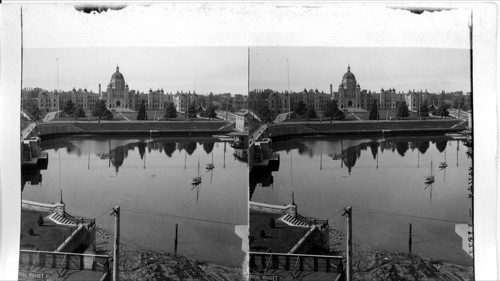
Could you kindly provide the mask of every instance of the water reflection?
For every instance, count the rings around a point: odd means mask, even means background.
[[[273,151],[280,153],[281,167],[279,171],[262,170],[250,172],[250,195],[252,201],[279,205],[289,203],[289,194],[293,192],[301,210],[305,215],[332,219],[332,226],[336,227],[340,220],[335,214],[347,205],[387,211],[385,216],[371,213],[359,213],[356,209],[353,221],[356,237],[354,242],[369,247],[381,250],[403,251],[407,249],[407,224],[413,222],[414,230],[415,252],[429,257],[448,260],[462,264],[471,264],[472,260],[461,248],[461,238],[455,234],[454,226],[450,222],[465,222],[469,221],[467,189],[467,168],[470,164],[464,143],[446,136],[434,136],[416,137],[363,138],[305,137],[273,142]],[[432,221],[398,218],[391,216],[392,212],[411,214],[422,217],[443,219],[443,221]],[[424,181],[431,173],[431,162],[433,162],[432,173],[435,177],[435,182],[427,185]],[[449,165],[452,160],[457,165]]]
[[[36,181],[27,182],[22,195],[24,199],[46,202],[53,202],[59,199],[59,185],[63,191],[67,211],[73,215],[92,218],[96,217],[99,226],[106,227],[110,216],[98,214],[109,214],[108,209],[115,205],[131,210],[135,208],[148,211],[143,213],[124,212],[122,218],[122,233],[124,237],[149,249],[173,252],[173,243],[166,241],[165,237],[174,237],[175,224],[179,224],[179,253],[187,256],[239,267],[245,255],[241,250],[241,240],[234,232],[234,225],[247,224],[248,176],[247,165],[243,160],[231,156],[237,151],[212,137],[199,137],[193,138],[171,137],[148,139],[133,137],[90,138],[82,136],[45,140],[42,144],[43,150],[47,151],[51,160],[46,171],[41,171],[40,176],[43,176],[43,187]],[[191,186],[191,178],[197,174],[199,162],[202,185]],[[197,220],[180,219],[179,216],[194,218]],[[208,164],[213,164],[213,169],[206,169]],[[29,179],[29,175],[25,174],[23,179]],[[153,214],[168,214],[168,216]]]
[[[430,143],[434,144],[439,153],[444,153],[448,143],[452,138],[444,136],[439,136],[437,140],[430,141],[423,138],[415,137],[411,138],[371,139],[348,140],[338,139],[327,139],[316,142],[312,139],[300,139],[286,140],[273,143],[273,151],[285,151],[288,153],[293,150],[297,150],[298,154],[302,156],[308,156],[312,158],[319,155],[321,162],[319,166],[322,170],[323,155],[328,156],[333,160],[341,160],[341,167],[345,166],[350,174],[355,166],[357,161],[362,155],[362,151],[368,151],[368,147],[374,160],[378,160],[378,154],[386,151],[395,152],[403,158],[411,148],[412,153],[416,148],[418,151],[418,156],[425,154],[430,147]],[[420,166],[419,160],[416,167]],[[457,161],[458,159],[458,148],[457,150]]]

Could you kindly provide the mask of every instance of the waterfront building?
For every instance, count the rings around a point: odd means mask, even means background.
[[[236,130],[239,131],[248,131],[251,124],[258,124],[262,122],[262,119],[252,110],[246,109],[242,109],[235,113],[236,117]]]

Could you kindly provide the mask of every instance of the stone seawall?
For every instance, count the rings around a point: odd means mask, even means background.
[[[65,204],[63,203],[57,203],[53,204],[43,203],[26,200],[22,199],[22,209],[31,210],[50,213],[57,212],[59,215],[64,216],[65,210]]]
[[[224,121],[191,121],[189,122],[104,122],[98,123],[94,122],[88,123],[84,122],[66,123],[42,123],[37,125],[27,137],[30,138],[33,136],[48,137],[55,137],[63,135],[75,135],[94,134],[98,135],[111,134],[121,135],[128,134],[143,134],[152,135],[177,133],[180,134],[222,134],[234,131],[232,126],[227,126],[231,124]]]
[[[255,211],[271,213],[276,214],[283,214],[281,215],[289,214],[293,216],[295,216],[297,212],[297,208],[296,205],[292,205],[292,204],[282,206],[278,205],[274,205],[263,203],[254,202],[250,201],[249,206],[250,210]]]

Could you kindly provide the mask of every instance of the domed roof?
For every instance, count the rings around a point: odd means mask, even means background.
[[[350,70],[350,66],[348,66],[347,71],[344,75],[342,79],[342,85],[347,89],[355,89],[357,84],[356,79],[354,75]]]
[[[116,70],[115,74],[114,72],[110,80],[108,87],[111,87],[112,89],[121,90],[125,89],[125,83],[124,76],[119,72],[119,68],[117,64]]]
[[[123,75],[119,72],[119,68],[117,64],[116,70],[115,74],[114,72],[111,78],[112,82],[114,79],[115,81],[118,80],[124,80],[124,79]]]

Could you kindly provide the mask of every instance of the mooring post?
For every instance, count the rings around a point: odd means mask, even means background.
[[[352,273],[353,275],[352,268],[352,206],[348,205],[345,209],[343,215],[347,216],[347,243],[346,264],[347,262],[346,271],[346,281],[352,281]]]
[[[120,228],[119,223],[120,225],[120,206],[116,205],[113,209],[111,213],[111,215],[115,216],[115,230],[114,237],[115,239],[113,257],[113,281],[117,281],[118,279],[119,267],[119,243],[120,233],[119,235]]]
[[[410,222],[409,227],[409,252],[411,255],[412,251],[412,225]]]
[[[177,251],[178,239],[178,224],[176,224],[175,231],[174,249],[174,254],[177,255]]]

